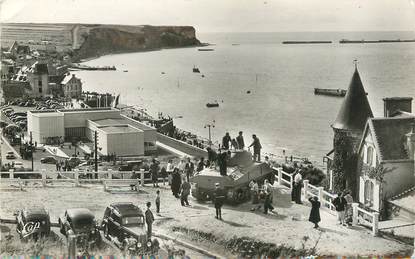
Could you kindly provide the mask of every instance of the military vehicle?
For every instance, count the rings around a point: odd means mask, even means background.
[[[226,176],[220,174],[219,166],[208,168],[206,168],[189,179],[192,186],[192,194],[197,200],[202,201],[210,200],[212,196],[215,187],[215,183],[219,183],[222,188],[226,191],[226,202],[233,204],[242,203],[250,198],[250,191],[249,184],[252,180],[256,180],[261,185],[266,178],[272,183],[274,182],[276,171],[266,163],[254,162],[252,159],[252,153],[242,150],[232,152],[228,153],[227,167],[226,169],[227,173]]]

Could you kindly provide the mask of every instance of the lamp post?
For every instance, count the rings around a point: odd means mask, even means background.
[[[207,124],[203,127],[206,128],[208,128],[208,134],[209,144],[208,142],[210,149],[212,144],[211,135],[211,129],[215,127],[215,120],[213,120],[211,124]]]

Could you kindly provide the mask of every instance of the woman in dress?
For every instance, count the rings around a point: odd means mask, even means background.
[[[319,228],[318,223],[321,221],[319,209],[320,209],[320,202],[319,202],[317,197],[316,196],[314,197],[310,197],[309,200],[312,206],[310,214],[309,219],[310,222],[314,223],[314,228]]]

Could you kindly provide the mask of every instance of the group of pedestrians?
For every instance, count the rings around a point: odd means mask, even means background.
[[[260,209],[261,208],[260,201],[262,198],[263,202],[263,206],[264,210],[263,213],[267,215],[270,210],[271,212],[275,209],[272,205],[273,199],[273,191],[271,183],[266,179],[265,179],[261,189],[258,183],[256,180],[252,180],[249,184],[250,189],[251,193],[253,208],[252,206],[251,211],[255,211]]]
[[[235,138],[231,138],[229,132],[226,132],[224,137],[222,139],[222,144],[221,149],[228,150],[230,150],[230,147],[234,149],[235,150],[243,150],[245,147],[245,143],[242,131],[239,131],[238,136]],[[253,148],[253,160],[256,161],[260,162],[261,160],[261,152],[262,146],[259,139],[256,135],[257,134],[253,134],[252,137],[253,141],[252,141],[251,145],[248,146],[248,151],[252,146]]]

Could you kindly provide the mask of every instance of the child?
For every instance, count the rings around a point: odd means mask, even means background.
[[[159,214],[160,214],[160,190],[157,190],[156,193],[156,201],[155,199],[156,207],[156,213]]]

